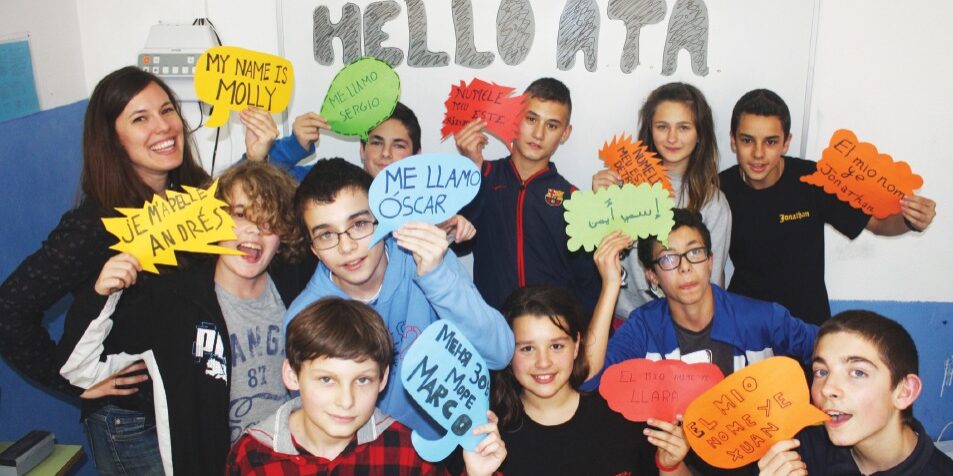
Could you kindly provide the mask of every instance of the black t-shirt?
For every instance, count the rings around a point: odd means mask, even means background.
[[[793,315],[807,322],[821,324],[831,316],[824,276],[824,224],[828,223],[852,240],[859,235],[868,223],[870,217],[820,188],[800,181],[800,177],[816,172],[816,162],[784,156],[785,163],[783,173],[776,184],[766,189],[756,190],[743,182],[737,165],[720,173],[721,188],[730,205],[732,216],[731,244],[729,254],[735,269],[728,290],[755,298],[779,303],[789,309]]]
[[[507,450],[507,457],[500,469],[507,476],[530,475],[657,475],[658,471],[654,462],[655,448],[642,433],[646,424],[626,421],[623,416],[611,410],[598,393],[581,394],[576,414],[565,423],[552,426],[540,425],[525,415],[521,426],[515,431],[500,431]]]
[[[713,323],[713,319],[705,328],[698,332],[693,332],[675,323],[675,331],[682,359],[688,361],[695,362],[695,359],[685,359],[686,355],[696,352],[701,352],[705,354],[705,361],[717,365],[725,376],[729,375],[734,372],[734,351],[731,345],[710,338]]]
[[[822,425],[803,429],[796,437],[801,442],[798,450],[811,476],[858,476],[862,474],[853,459],[850,448],[836,446],[829,440],[826,430]],[[935,447],[919,421],[914,420],[911,426],[918,435],[917,443],[912,453],[903,462],[888,470],[874,473],[870,476],[953,476],[953,461]]]

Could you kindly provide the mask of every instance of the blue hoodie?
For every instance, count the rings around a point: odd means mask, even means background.
[[[509,364],[515,347],[513,333],[501,314],[483,300],[463,266],[452,252],[446,253],[438,265],[424,276],[416,276],[416,264],[411,253],[399,247],[390,236],[384,241],[388,262],[379,296],[369,304],[382,316],[391,333],[394,343],[394,359],[387,386],[378,399],[378,408],[430,439],[445,432],[434,422],[411,400],[399,377],[404,354],[417,336],[429,325],[439,319],[452,321],[473,344],[491,369],[501,369]],[[320,263],[309,283],[288,309],[282,324],[286,332],[289,321],[308,305],[323,297],[334,296],[351,299],[346,293],[330,280],[330,271],[324,263]]]
[[[733,346],[735,372],[751,364],[778,355],[792,357],[810,367],[818,326],[804,322],[793,316],[782,305],[750,298],[725,291],[715,284],[711,284],[714,303],[714,313],[710,339]],[[683,360],[676,333],[675,326],[667,298],[652,300],[634,310],[608,341],[604,363],[599,373],[581,386],[583,390],[593,390],[598,387],[603,371],[613,364],[631,359],[643,358],[655,361],[666,359]]]
[[[300,183],[310,170],[313,164],[303,165],[298,165],[299,162],[315,152],[316,148],[313,144],[305,151],[301,146],[293,134],[275,141],[270,149],[268,158],[270,162],[286,170]]]

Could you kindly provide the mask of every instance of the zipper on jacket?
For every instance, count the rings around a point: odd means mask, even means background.
[[[516,216],[517,262],[517,267],[518,287],[522,288],[526,285],[525,266],[524,239],[523,213],[526,190],[530,182],[546,172],[551,168],[548,166],[535,173],[523,181],[511,158],[510,164],[517,179],[520,180],[520,189],[518,195]]]
[[[517,265],[518,287],[522,288],[526,285],[525,274],[524,238],[523,223],[523,210],[526,187],[526,183],[521,183],[518,195],[517,208],[517,228],[516,233],[517,237]]]

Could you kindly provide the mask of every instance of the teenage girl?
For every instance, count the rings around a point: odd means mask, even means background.
[[[712,282],[724,287],[724,270],[729,244],[731,225],[731,212],[725,197],[719,188],[718,171],[718,156],[711,109],[702,93],[694,86],[683,83],[668,83],[657,88],[650,93],[640,111],[638,139],[660,157],[674,189],[676,207],[700,212],[711,233],[713,257]],[[661,290],[650,286],[635,253],[630,253],[622,260],[626,281],[615,308],[617,318],[626,319],[634,309],[649,301],[662,295]],[[593,176],[591,188],[595,191],[611,185],[622,185],[621,178],[613,171],[604,168]]]
[[[500,469],[505,475],[567,474],[607,475],[632,474],[689,475],[689,471],[680,463],[689,450],[679,423],[651,419],[645,424],[630,422],[610,409],[598,393],[584,394],[578,390],[588,373],[583,343],[582,312],[566,291],[550,285],[534,285],[518,289],[507,300],[501,311],[514,331],[516,349],[510,366],[495,375],[490,405],[498,416],[501,434],[509,453]]]

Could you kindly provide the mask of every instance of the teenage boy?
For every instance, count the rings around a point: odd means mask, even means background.
[[[596,251],[596,261],[603,280],[603,290],[586,339],[586,346],[590,367],[590,379],[585,384],[591,389],[598,385],[601,369],[622,361],[635,358],[662,359],[678,359],[690,363],[706,362],[716,364],[726,376],[750,364],[775,355],[788,355],[809,365],[817,328],[793,317],[783,306],[730,293],[711,283],[712,259],[710,235],[699,214],[683,209],[674,209],[674,227],[668,237],[668,247],[663,246],[655,235],[638,241],[637,252],[649,282],[663,290],[666,296],[637,308],[609,340],[608,335],[614,307],[621,285],[619,252],[631,245],[631,239],[617,232],[606,237]]]
[[[509,157],[493,161],[484,161],[482,150],[488,141],[483,120],[477,120],[468,124],[454,135],[459,152],[470,158],[482,169],[483,180],[477,196],[461,213],[480,231],[472,242],[474,281],[487,302],[499,309],[513,291],[529,284],[550,284],[562,287],[573,294],[589,316],[594,308],[600,287],[599,276],[592,262],[592,255],[581,250],[573,252],[568,251],[563,202],[577,189],[558,173],[551,159],[559,147],[569,139],[572,129],[570,122],[572,106],[569,89],[561,82],[552,78],[542,78],[532,82],[525,92],[528,96],[526,109]]]
[[[297,165],[301,160],[315,152],[317,143],[320,139],[321,130],[331,129],[325,118],[314,112],[304,113],[295,119],[292,126],[293,134],[270,143],[256,138],[261,137],[274,139],[276,135],[276,125],[268,112],[250,108],[240,116],[247,129],[246,142],[249,160],[264,160],[266,153],[269,160],[289,170],[299,183],[310,169],[311,165]],[[397,102],[394,111],[389,118],[371,130],[366,141],[362,139],[359,151],[363,167],[374,177],[384,168],[392,162],[420,153],[421,145],[421,129],[415,113],[403,103]],[[271,147],[252,147],[249,142],[255,143],[260,142]]]
[[[824,276],[824,224],[828,223],[850,239],[856,238],[864,228],[876,234],[888,236],[899,235],[911,230],[923,231],[935,217],[935,203],[927,198],[911,195],[901,199],[901,213],[882,219],[869,216],[816,186],[801,182],[800,177],[816,172],[816,162],[784,156],[790,144],[790,113],[784,101],[772,91],[759,89],[744,94],[735,106],[731,118],[731,150],[736,153],[738,164],[720,173],[721,187],[729,203],[733,219],[729,252],[734,268],[729,291],[782,304],[796,316],[808,322],[820,324],[831,316]]]
[[[502,315],[483,300],[465,269],[453,253],[447,253],[448,243],[445,233],[435,226],[424,223],[407,223],[372,246],[368,246],[377,223],[369,208],[368,192],[372,179],[366,171],[340,158],[319,160],[300,184],[295,197],[297,215],[303,226],[312,251],[321,263],[305,289],[289,308],[285,316],[285,327],[304,308],[322,297],[337,296],[369,303],[383,318],[393,337],[395,357],[391,375],[399,375],[404,353],[425,327],[439,319],[451,320],[474,345],[491,369],[500,369],[508,365],[514,349],[514,336]],[[439,429],[423,410],[413,404],[398,378],[394,378],[381,394],[379,407],[399,421],[430,438],[437,437]]]
[[[637,307],[609,340],[609,331],[621,286],[621,251],[631,246],[631,238],[618,232],[608,235],[596,250],[595,259],[603,280],[603,287],[585,342],[586,354],[590,367],[589,379],[581,387],[586,390],[598,388],[603,368],[635,357],[653,360],[676,359],[689,363],[711,363],[717,365],[725,376],[750,364],[775,355],[791,356],[809,365],[817,328],[794,317],[782,306],[726,292],[710,281],[713,265],[710,234],[700,214],[683,209],[674,209],[674,228],[668,236],[668,247],[663,246],[654,235],[638,241],[637,253],[648,281],[663,290],[665,297]],[[749,467],[731,471],[710,467],[693,452],[685,460],[687,465],[707,475],[748,474]]]
[[[389,378],[400,378],[389,371],[394,349],[390,333],[379,315],[368,305],[355,301],[329,297],[317,301],[302,310],[288,325],[282,376],[287,389],[299,392],[299,396],[285,404],[272,416],[247,432],[232,449],[228,458],[226,474],[241,475],[257,474],[280,475],[289,474],[379,474],[384,475],[447,474],[442,466],[423,461],[412,448],[410,429],[379,410],[375,410],[375,405]],[[496,417],[488,411],[490,422],[475,428],[474,435],[486,434],[474,452],[463,451],[468,475],[493,474],[507,454],[496,426]]]
[[[394,110],[389,118],[371,130],[366,141],[362,139],[359,152],[363,168],[373,177],[390,164],[410,156],[419,154],[421,150],[421,127],[413,110],[398,101]],[[296,118],[293,124],[293,135],[275,141],[268,154],[270,161],[288,170],[300,182],[313,165],[297,165],[301,160],[315,152],[322,129],[328,130],[330,126],[323,117],[313,112],[308,112]],[[250,109],[242,112],[241,118],[247,129],[246,144],[249,160],[264,160],[267,149],[253,146],[258,141],[257,137],[275,136],[276,126],[269,113]],[[471,223],[458,214],[437,226],[448,233],[453,233],[455,242],[459,243],[472,239],[476,231]],[[252,154],[252,150],[262,150],[257,154]]]
[[[287,304],[300,292],[314,268],[313,259],[294,265],[284,264],[304,248],[293,213],[294,180],[284,171],[265,163],[247,162],[229,169],[219,180],[218,197],[228,204],[228,210],[212,210],[210,216],[227,213],[234,219],[236,239],[217,243],[223,247],[241,250],[245,255],[226,255],[197,263],[187,269],[135,286],[141,267],[133,256],[122,253],[107,261],[95,284],[95,292],[102,297],[95,306],[77,310],[78,317],[63,336],[76,332],[81,336],[60,371],[73,385],[88,388],[131,362],[144,359],[153,383],[158,444],[166,474],[172,474],[173,468],[183,474],[222,474],[230,443],[238,438],[244,429],[273,413],[289,396],[281,381],[283,334],[280,324]]]
[[[934,446],[921,423],[913,417],[912,406],[922,390],[922,384],[918,374],[918,354],[911,336],[900,324],[878,314],[867,311],[845,311],[825,322],[819,329],[813,361],[812,403],[832,417],[822,427],[808,427],[793,439],[777,442],[759,462],[762,475],[797,475],[802,474],[840,476],[864,474],[889,475],[953,475],[953,461]]]

